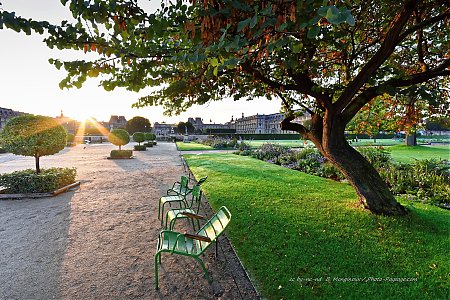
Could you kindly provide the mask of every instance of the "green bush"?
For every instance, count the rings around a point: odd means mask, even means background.
[[[147,147],[145,146],[147,145],[135,145],[134,148],[135,151],[145,151]]]
[[[4,153],[8,153],[7,152],[5,149],[1,148],[0,149],[0,154]]]
[[[237,139],[231,139],[216,137],[209,137],[201,142],[202,144],[210,146],[216,149],[220,149],[235,148],[238,146]]]
[[[144,142],[145,140],[145,133],[141,132],[135,132],[133,135],[133,140],[139,144],[139,146],[141,146],[140,143]]]
[[[145,140],[150,141],[154,141],[156,139],[156,135],[152,133],[145,133]]]
[[[2,145],[6,151],[17,155],[30,156],[35,157],[36,173],[40,172],[39,158],[43,156],[52,155],[57,153],[65,147],[67,142],[66,140],[67,134],[65,129],[57,121],[50,117],[30,115],[24,115],[10,119],[2,131],[0,138],[2,141]]]
[[[144,145],[147,147],[153,147],[154,145],[154,143],[150,141],[150,142],[145,143]]]
[[[109,134],[108,139],[111,143],[117,146],[119,146],[119,151],[121,150],[121,146],[128,144],[130,142],[130,138],[129,134],[126,130],[122,129],[115,129]]]
[[[110,153],[110,157],[113,158],[128,158],[132,157],[132,150],[112,150]]]
[[[398,165],[388,168],[380,169],[379,172],[382,177],[387,183],[395,194],[407,194],[411,200],[419,201],[443,207],[450,204],[450,180],[448,172],[449,166],[444,162],[440,162],[436,160],[420,160],[410,165],[406,164]]]
[[[389,152],[383,147],[361,147],[357,149],[376,169],[381,168],[385,168],[390,167],[393,163],[392,157],[391,156]]]
[[[28,169],[0,175],[0,186],[3,186],[7,188],[9,193],[41,193],[50,192],[75,182],[76,174],[76,168],[50,168],[48,169],[42,169],[40,173],[36,173],[33,169]]]

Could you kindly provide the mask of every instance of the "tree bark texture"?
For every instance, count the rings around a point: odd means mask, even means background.
[[[405,215],[407,212],[405,208],[397,202],[394,196],[376,170],[359,152],[349,145],[345,138],[344,131],[345,125],[339,122],[336,118],[326,121],[326,114],[322,126],[316,124],[315,128],[322,127],[322,131],[321,135],[311,139],[316,145],[320,152],[335,166],[339,169],[354,188],[358,196],[360,203],[367,209],[376,214],[391,215]]]
[[[417,144],[417,142],[416,133],[414,133],[408,134],[407,132],[405,140],[405,145],[410,146],[416,146]]]

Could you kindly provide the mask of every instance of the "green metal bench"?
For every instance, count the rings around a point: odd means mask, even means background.
[[[155,281],[156,289],[158,289],[158,264],[161,264],[161,255],[163,252],[167,252],[171,254],[177,254],[191,257],[198,261],[202,268],[208,281],[211,282],[211,279],[203,262],[199,256],[205,252],[213,242],[217,242],[218,237],[221,235],[231,220],[231,214],[227,208],[223,206],[194,234],[182,233],[169,230],[164,230],[160,232],[158,240],[157,248],[154,259],[155,267]]]
[[[191,193],[192,197],[189,205],[186,200],[183,207],[170,209],[167,213],[165,219],[165,229],[170,228],[168,229],[173,230],[175,223],[177,219],[189,219],[195,231],[195,224],[194,220],[196,220],[199,228],[200,226],[199,220],[204,218],[198,215],[201,203],[202,192],[200,186],[194,186]]]

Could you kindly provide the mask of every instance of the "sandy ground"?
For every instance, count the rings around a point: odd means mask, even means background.
[[[178,152],[173,143],[160,143],[144,152],[134,152],[136,158],[127,160],[111,160],[105,159],[114,146],[107,144],[69,147],[56,155],[42,158],[41,167],[59,166],[64,167],[77,167],[78,179],[82,181],[81,186],[72,191],[53,198],[0,201],[0,299],[255,299],[257,295],[239,263],[226,237],[220,240],[218,258],[214,260],[214,247],[208,250],[203,259],[213,279],[212,285],[205,279],[200,266],[191,258],[174,255],[163,255],[160,270],[160,290],[156,291],[154,287],[154,265],[153,260],[158,234],[161,228],[157,215],[157,203],[159,198],[185,172]],[[9,154],[0,154],[0,173],[34,167],[34,158],[16,156]],[[177,231],[193,231],[182,222],[177,222]],[[209,206],[205,202],[203,208],[206,214],[211,214]]]

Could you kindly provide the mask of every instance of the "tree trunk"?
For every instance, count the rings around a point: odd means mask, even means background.
[[[36,155],[35,157],[35,161],[36,173],[37,173],[39,174],[41,170],[40,169],[39,159],[40,157]]]
[[[416,134],[415,132],[410,134],[408,133],[406,134],[405,143],[405,145],[410,146],[416,146],[417,144]]]
[[[345,138],[344,131],[345,125],[341,124],[336,119],[322,124],[316,124],[315,128],[323,127],[321,131],[311,132],[314,136],[310,136],[312,141],[314,142],[321,153],[335,166],[340,170],[356,191],[360,203],[367,209],[376,214],[391,215],[405,215],[407,212],[405,208],[396,201],[394,196],[376,170],[359,152],[349,145]]]
[[[341,171],[356,191],[360,203],[367,209],[376,214],[391,215],[402,215],[406,214],[405,208],[396,201],[394,196],[373,166],[356,150],[347,144],[339,148],[325,148],[322,153],[327,159]]]

